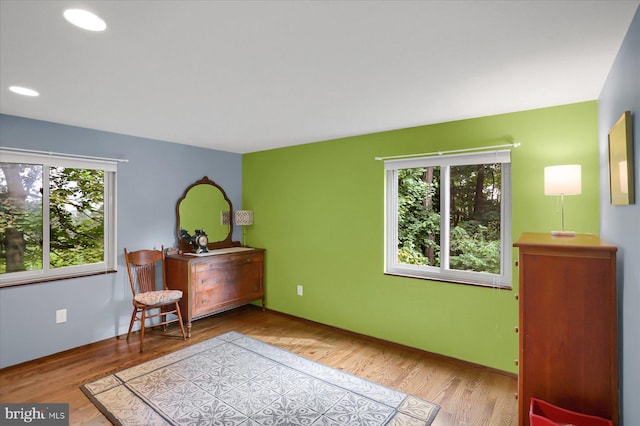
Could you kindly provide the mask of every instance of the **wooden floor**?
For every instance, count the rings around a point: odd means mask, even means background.
[[[264,312],[252,306],[248,306],[193,322],[193,337],[185,341],[180,338],[163,335],[160,330],[148,331],[145,336],[145,353],[139,354],[138,333],[134,334],[129,344],[123,339],[110,339],[0,370],[0,401],[7,403],[37,402],[44,403],[62,402],[70,404],[70,424],[110,424],[107,420],[84,395],[78,387],[84,383],[229,331],[237,331],[326,365],[349,372],[412,395],[441,404],[441,409],[433,426],[456,425],[517,425],[516,377],[493,370],[384,342],[270,311]],[[178,337],[179,329],[173,328],[168,332]]]

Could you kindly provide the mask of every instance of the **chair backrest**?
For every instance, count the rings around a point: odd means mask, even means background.
[[[157,290],[156,283],[156,273],[159,263],[162,271],[162,284],[164,289],[167,289],[165,277],[164,252],[163,246],[161,250],[140,250],[132,252],[128,252],[125,247],[124,253],[131,289],[133,295],[140,293]]]

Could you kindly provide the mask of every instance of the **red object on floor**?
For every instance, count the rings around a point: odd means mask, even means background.
[[[578,413],[561,408],[541,400],[535,398],[531,398],[530,409],[529,413],[530,419],[530,426],[613,426],[613,422],[609,420],[599,417]]]

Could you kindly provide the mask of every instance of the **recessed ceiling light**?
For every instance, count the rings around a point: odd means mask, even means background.
[[[106,24],[101,18],[94,14],[88,11],[81,9],[66,9],[63,14],[65,18],[71,23],[83,29],[91,31],[104,31],[106,28]]]
[[[32,89],[24,87],[18,86],[10,86],[9,89],[10,91],[21,95],[33,97],[39,96],[38,92]]]

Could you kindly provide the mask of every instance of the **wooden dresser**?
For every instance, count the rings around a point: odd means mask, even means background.
[[[228,249],[213,250],[206,256],[197,256],[186,254],[166,255],[166,272],[167,284],[170,289],[182,290],[183,294],[180,306],[183,319],[186,323],[189,338],[193,320],[234,308],[262,298],[263,310],[265,302],[264,281],[264,249],[235,247]]]
[[[616,268],[616,248],[593,235],[584,234],[573,237],[554,237],[549,234],[523,233],[513,246],[519,247],[519,383],[518,387],[519,425],[529,426],[529,400],[534,397],[569,410],[605,418],[618,425],[618,366]]]

